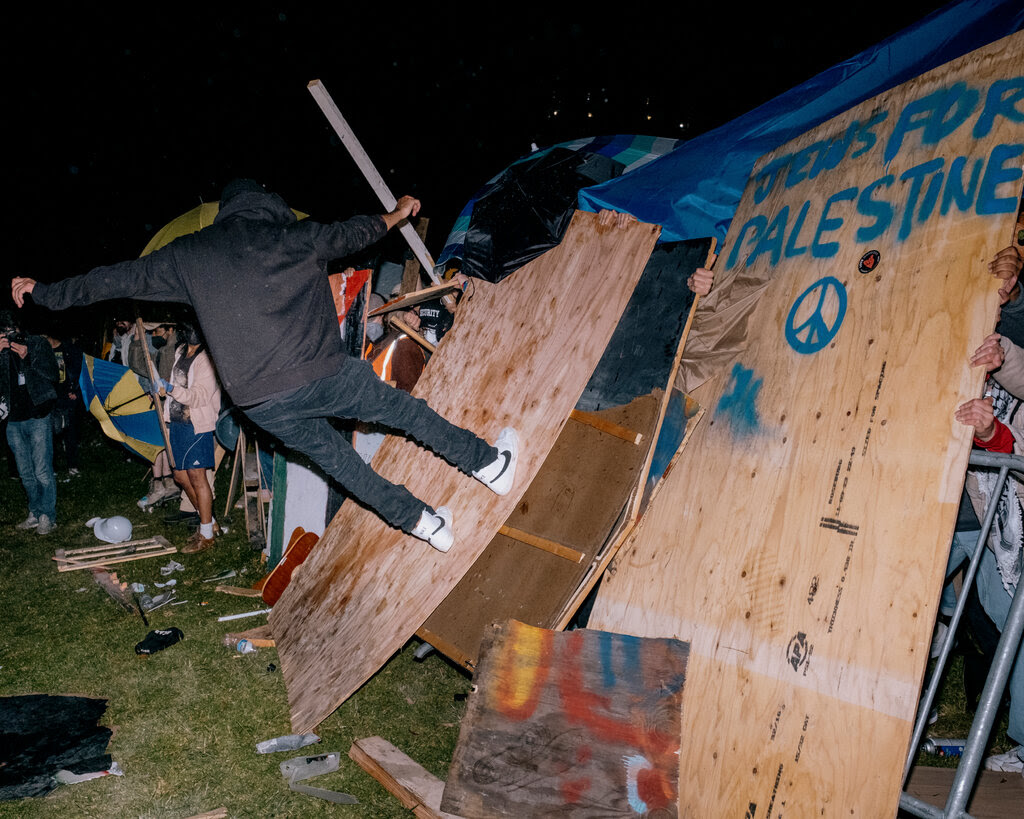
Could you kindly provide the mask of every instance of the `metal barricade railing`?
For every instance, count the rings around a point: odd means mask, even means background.
[[[969,819],[966,807],[984,759],[984,753],[1024,631],[1024,594],[1021,589],[1024,582],[1018,584],[997,646],[994,660],[985,683],[945,807],[941,810],[904,792],[900,799],[900,808],[911,815],[928,819]],[[967,592],[973,584],[1009,471],[1024,473],[1024,456],[974,451],[970,457],[970,465],[999,469],[998,480],[986,507],[978,541],[964,577],[962,588],[934,669],[920,703],[904,774],[906,780],[918,751],[967,600]]]

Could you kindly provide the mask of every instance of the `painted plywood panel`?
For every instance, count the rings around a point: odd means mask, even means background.
[[[688,648],[684,642],[664,639],[644,639],[583,629],[565,632],[537,629],[512,620],[490,630],[482,650],[481,662],[441,803],[442,810],[472,819],[488,817],[675,817],[680,735],[680,703],[686,681]]]
[[[373,467],[389,480],[404,483],[415,495],[434,505],[447,504],[454,512],[455,544],[447,555],[386,525],[374,513],[346,501],[269,616],[282,661],[294,729],[302,732],[318,724],[379,668],[408,639],[473,564],[529,486],[556,439],[609,340],[657,238],[658,227],[636,223],[621,227],[601,224],[599,216],[577,212],[562,243],[499,284],[479,282],[439,354],[434,356],[413,391],[451,421],[492,440],[504,425],[516,426],[521,438],[519,470],[513,492],[503,498],[408,440],[389,437],[374,458]]]
[[[687,640],[692,645],[683,719],[681,814],[697,816],[894,815],[971,438],[952,418],[956,405],[979,394],[984,374],[967,366],[968,356],[994,327],[998,297],[986,262],[1011,240],[1024,160],[1024,35],[1015,35],[874,98],[765,157],[756,165],[719,261],[717,295],[700,304],[697,322],[741,343],[693,396],[709,410],[603,584],[590,624],[598,629]]]

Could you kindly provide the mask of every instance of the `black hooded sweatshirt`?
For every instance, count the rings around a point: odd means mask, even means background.
[[[31,296],[36,303],[54,310],[117,298],[188,303],[194,309],[223,386],[236,404],[244,407],[337,372],[344,356],[336,312],[326,273],[328,261],[350,255],[380,240],[388,230],[381,216],[359,216],[329,225],[297,219],[282,198],[273,192],[242,192],[223,202],[212,226],[177,239],[146,257],[96,269],[53,284],[37,283]]]

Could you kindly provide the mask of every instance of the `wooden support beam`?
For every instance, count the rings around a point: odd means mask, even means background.
[[[439,810],[445,783],[390,743],[379,737],[370,737],[354,741],[350,749],[349,757],[374,778],[390,793],[421,819],[459,819],[456,815]]]
[[[392,325],[400,330],[407,335],[413,340],[430,353],[434,353],[437,348],[405,323],[396,317],[392,317],[390,321]]]
[[[519,530],[504,524],[499,530],[499,534],[542,550],[576,563],[581,563],[585,555],[581,552],[548,539]]]
[[[148,345],[146,340],[144,323],[141,317],[136,318],[136,331],[146,359],[151,384],[150,393],[156,409],[158,421],[165,444],[165,449],[169,464],[173,470],[176,466],[170,444],[168,428],[163,416],[163,407],[159,392],[159,377],[149,352]]]
[[[607,433],[638,446],[644,435],[635,431],[609,421],[594,413],[574,409],[570,414],[570,419]]]

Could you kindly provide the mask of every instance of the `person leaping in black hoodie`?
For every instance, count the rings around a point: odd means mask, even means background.
[[[375,510],[386,522],[446,553],[453,543],[452,514],[446,506],[434,508],[412,495],[404,486],[390,483],[366,465],[328,419],[340,417],[378,423],[405,433],[501,495],[511,490],[518,458],[518,435],[510,426],[500,431],[495,446],[444,419],[421,400],[381,382],[369,365],[344,354],[332,296],[326,281],[326,263],[352,254],[382,239],[390,229],[419,212],[419,200],[404,195],[390,213],[325,224],[297,219],[283,199],[253,180],[239,179],[225,186],[214,225],[177,239],[149,255],[48,284],[21,276],[12,280],[12,297],[20,308],[28,295],[39,305],[55,310],[118,298],[188,303],[194,309],[224,389],[252,421],[293,449],[307,455],[359,501]]]

